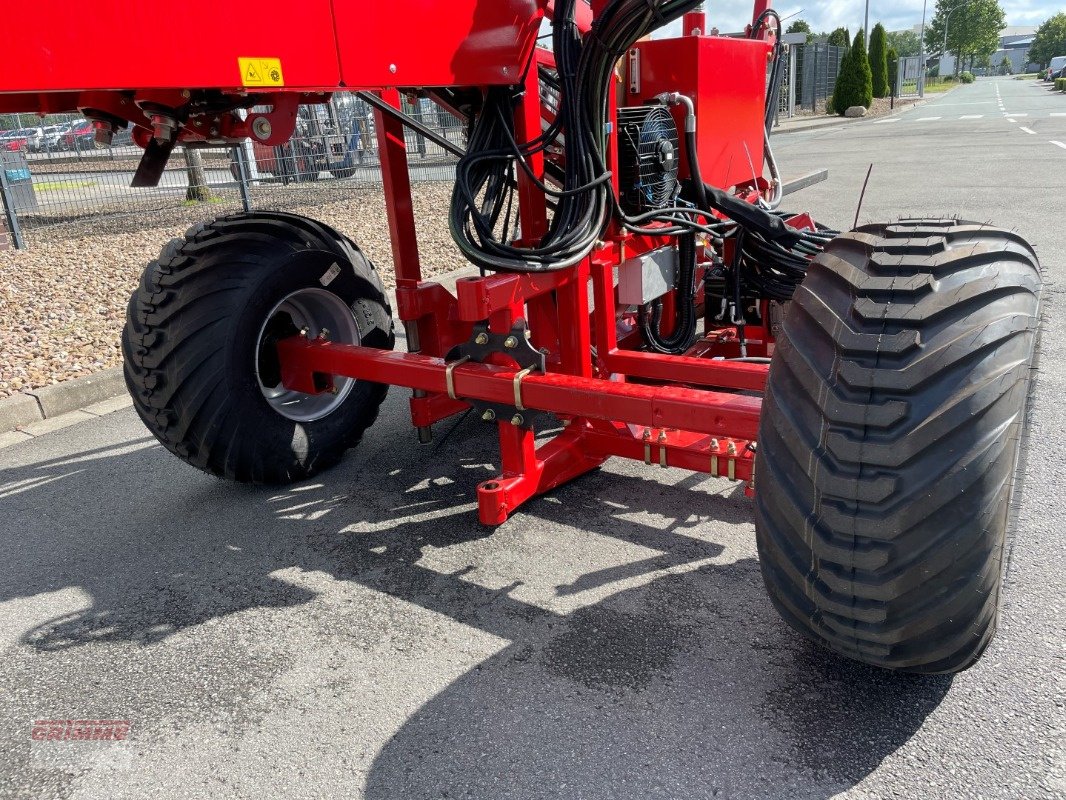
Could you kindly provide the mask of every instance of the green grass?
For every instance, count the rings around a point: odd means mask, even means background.
[[[1035,80],[1039,77],[1039,73],[1026,73],[1013,76],[1013,79],[1018,80]]]
[[[183,207],[191,207],[198,206],[204,203],[213,204],[219,204],[225,202],[225,199],[217,196],[211,196],[205,200],[185,200],[181,203]]]
[[[33,183],[34,191],[48,191],[68,189],[90,188],[97,185],[95,181],[55,181],[51,182],[47,182]]]
[[[944,93],[960,85],[958,81],[936,78],[926,78],[925,93],[927,94]]]

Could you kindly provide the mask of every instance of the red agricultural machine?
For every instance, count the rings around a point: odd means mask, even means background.
[[[388,386],[407,387],[418,440],[430,441],[434,425],[467,410],[498,430],[501,475],[477,488],[481,522],[496,526],[524,503],[618,456],[743,482],[752,496],[761,566],[772,601],[790,625],[851,658],[893,669],[952,673],[974,664],[994,634],[1007,538],[1019,485],[1040,318],[1041,275],[1033,250],[1015,233],[952,219],[907,219],[839,233],[779,208],[785,188],[770,150],[769,129],[781,77],[780,21],[767,0],[756,0],[751,24],[739,35],[709,35],[698,1],[683,0],[394,0],[390,3],[306,1],[298,39],[273,22],[292,10],[283,0],[261,0],[252,15],[243,3],[187,0],[180,13],[215,21],[192,36],[158,36],[157,7],[104,0],[85,13],[43,19],[31,3],[8,8],[1,37],[0,111],[82,111],[103,141],[127,125],[144,151],[134,185],[154,184],[175,145],[282,144],[293,134],[299,105],[326,102],[334,90],[359,91],[374,108],[395,265],[396,314],[406,334],[406,352],[395,352],[393,311],[378,273],[353,241],[314,220],[283,213],[237,213],[195,226],[150,263],[132,299],[122,341],[128,385],[142,420],[170,451],[201,470],[239,481],[281,483],[301,480],[337,462],[375,420]],[[454,293],[422,277],[405,147],[405,125],[459,156],[449,218],[454,243],[481,274],[460,280]],[[462,149],[401,113],[404,94],[430,99],[468,125]],[[652,31],[681,20],[680,38],[650,39]]]

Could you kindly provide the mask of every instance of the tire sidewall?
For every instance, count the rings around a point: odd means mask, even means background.
[[[304,250],[277,261],[266,256],[261,278],[250,283],[246,290],[246,301],[229,333],[226,351],[225,384],[235,407],[248,416],[246,423],[253,426],[255,440],[268,452],[278,452],[279,447],[291,446],[294,458],[307,466],[306,459],[317,460],[323,443],[343,442],[347,446],[358,419],[369,408],[376,409],[387,390],[386,386],[358,379],[343,403],[323,418],[307,422],[292,420],[278,413],[263,395],[255,372],[260,333],[270,313],[286,296],[303,289],[326,290],[342,299],[352,311],[362,346],[392,350],[393,341],[389,311],[379,303],[365,296],[365,284],[350,261],[324,250]],[[330,281],[329,274],[336,264],[341,272]]]

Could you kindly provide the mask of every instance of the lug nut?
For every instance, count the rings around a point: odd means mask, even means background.
[[[513,336],[509,336],[505,339],[504,344],[505,348],[512,349],[516,347],[518,343],[517,338]]]
[[[488,343],[489,339],[489,335],[483,332],[477,335],[475,339],[475,343],[479,345],[484,345]]]
[[[487,409],[482,415],[482,420],[489,422],[496,420],[496,413],[491,409]]]
[[[524,422],[524,417],[520,414],[515,414],[511,420],[511,424],[515,426],[521,426]]]

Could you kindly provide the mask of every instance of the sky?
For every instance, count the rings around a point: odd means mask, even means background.
[[[850,28],[853,34],[862,26],[865,8],[862,0],[800,0],[796,2],[784,2],[780,0],[773,7],[786,19],[785,25],[797,18],[805,19],[815,32],[828,31],[841,26]],[[870,26],[880,21],[888,31],[907,29],[920,23],[922,18],[923,0],[870,0]],[[1063,10],[1063,0],[1000,0],[1009,26],[1031,25],[1035,27],[1049,17]],[[750,21],[751,3],[742,1],[725,3],[721,0],[711,0],[706,3],[709,25],[725,32],[739,31]],[[928,0],[928,14],[932,15],[936,0]]]

